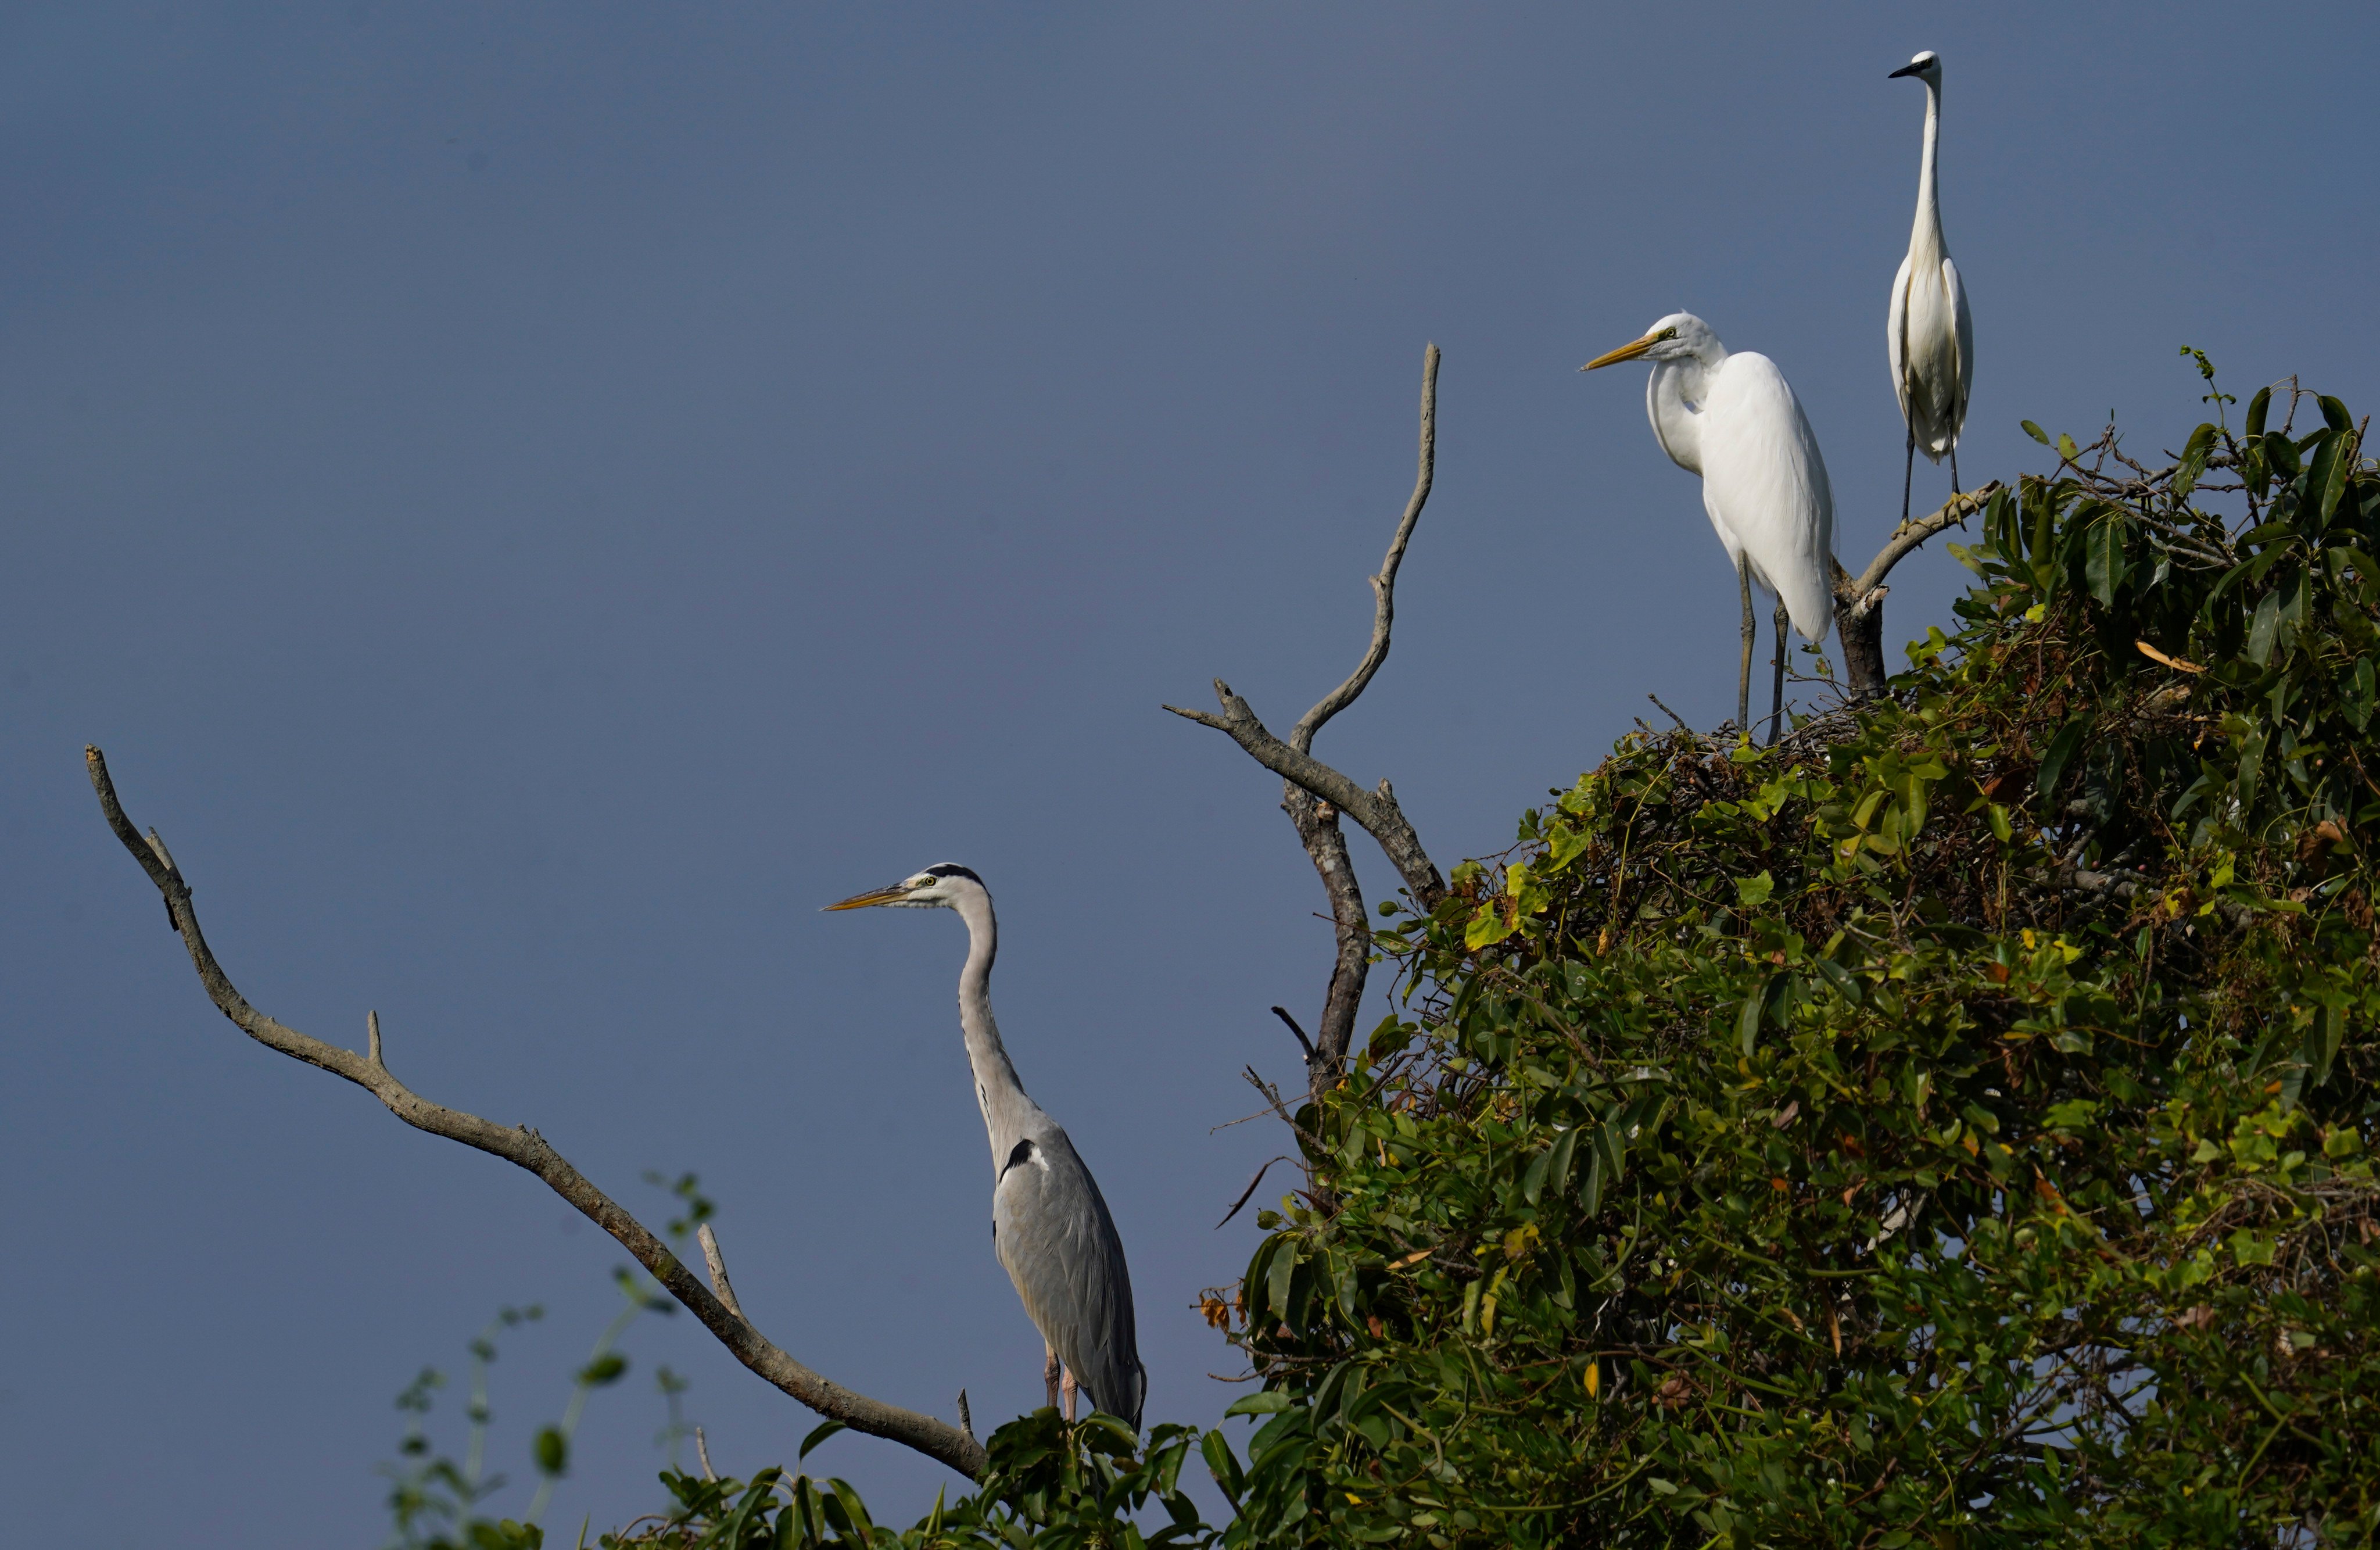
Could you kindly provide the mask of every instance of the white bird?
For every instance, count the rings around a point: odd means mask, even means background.
[[[1751,664],[1756,637],[1751,586],[1755,580],[1777,595],[1775,673],[1769,738],[1774,742],[1782,701],[1787,619],[1812,643],[1822,643],[1832,620],[1832,504],[1829,482],[1818,445],[1795,394],[1773,360],[1754,352],[1730,353],[1702,319],[1681,311],[1658,320],[1643,337],[1591,360],[1583,372],[1644,357],[1654,362],[1645,395],[1648,418],[1661,447],[1680,468],[1702,477],[1705,508],[1739,577],[1743,618],[1737,725],[1747,728]]]
[[[1026,1093],[993,1019],[987,989],[997,946],[997,926],[989,891],[971,869],[945,863],[827,907],[832,911],[870,907],[943,908],[956,911],[968,928],[969,950],[959,981],[960,1023],[995,1166],[993,1217],[996,1251],[1045,1343],[1044,1379],[1051,1407],[1063,1400],[1066,1420],[1075,1421],[1077,1387],[1089,1393],[1096,1408],[1139,1426],[1148,1377],[1136,1349],[1135,1310],[1123,1249],[1099,1188],[1062,1129]]]
[[[1949,456],[1954,494],[1959,487],[1955,450],[1968,409],[1973,374],[1973,337],[1969,305],[1958,270],[1947,251],[1940,217],[1937,176],[1937,150],[1942,70],[1939,55],[1925,50],[1888,78],[1916,77],[1926,85],[1927,95],[1918,199],[1909,250],[1894,280],[1888,307],[1888,347],[1895,390],[1909,431],[1905,455],[1903,522],[1907,520],[1914,454],[1921,449],[1936,464]]]

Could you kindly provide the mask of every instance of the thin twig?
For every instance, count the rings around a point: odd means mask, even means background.
[[[1295,1133],[1310,1151],[1318,1154],[1325,1150],[1319,1139],[1297,1122],[1281,1103],[1277,1089],[1264,1080],[1249,1066],[1244,1068],[1244,1076],[1267,1100],[1274,1114]]]
[[[224,1015],[260,1044],[364,1087],[407,1124],[500,1157],[532,1173],[622,1245],[743,1364],[787,1395],[855,1430],[900,1443],[972,1478],[980,1473],[987,1458],[981,1445],[947,1423],[848,1390],[824,1378],[762,1336],[749,1322],[735,1313],[649,1229],[592,1184],[531,1127],[506,1127],[421,1098],[370,1057],[304,1035],[255,1008],[230,981],[206,942],[191,902],[191,890],[161,842],[151,844],[126,816],[99,749],[86,749],[88,772],[109,826],[163,896],[208,996]]]
[[[698,1458],[703,1471],[705,1480],[714,1482],[718,1479],[707,1451],[707,1442],[701,1426],[694,1428]]]
[[[698,1226],[697,1236],[705,1259],[714,1294],[727,1310],[740,1319],[745,1317],[732,1287],[714,1232],[709,1223]]]
[[[1285,1154],[1275,1156],[1258,1168],[1241,1195],[1216,1227],[1216,1231],[1234,1218],[1247,1202],[1269,1168],[1275,1163],[1287,1159]]]

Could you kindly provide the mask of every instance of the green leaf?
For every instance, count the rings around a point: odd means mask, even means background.
[[[2275,590],[2265,596],[2255,612],[2243,653],[2249,661],[2261,667],[2268,664],[2275,645],[2278,625],[2281,598],[2278,591]]]
[[[2303,1063],[2308,1071],[2307,1087],[2318,1088],[2326,1080],[2343,1038],[2346,1018],[2338,1008],[2325,1006],[2318,1007],[2306,1031],[2302,1046]]]
[[[1580,1129],[1575,1125],[1560,1135],[1550,1151],[1547,1180],[1557,1198],[1566,1192]]]
[[[2069,434],[2062,433],[2057,438],[2057,446],[2062,458],[2070,462],[2079,457],[2079,447]]]
[[[2244,434],[2251,441],[2264,436],[2271,395],[2271,388],[2261,388],[2251,397],[2246,413]]]
[[[1221,1431],[1209,1429],[1201,1438],[1200,1450],[1211,1475],[1228,1501],[1236,1510],[1245,1487],[1245,1476]]]
[[[1747,1058],[1754,1053],[1766,1000],[1766,987],[1765,983],[1742,1002],[1737,1018],[1737,1038],[1742,1054]]]
[[[2086,535],[2085,564],[2086,583],[2092,595],[2103,605],[2110,605],[2124,571],[2124,537],[2128,523],[2119,514],[2111,511],[2092,525]]]
[[[1858,980],[1841,966],[1829,958],[1820,958],[1815,960],[1815,968],[1835,990],[1854,1005],[1862,1004],[1864,993]]]
[[[590,1386],[602,1386],[614,1382],[624,1374],[627,1368],[627,1360],[619,1354],[606,1354],[589,1362],[577,1374],[578,1381]]]
[[[1739,906],[1748,909],[1755,908],[1767,901],[1774,892],[1774,880],[1769,871],[1764,870],[1755,876],[1736,878],[1736,885]]]
[[[846,1429],[846,1423],[840,1421],[829,1420],[810,1431],[800,1444],[797,1455],[797,1461],[804,1459],[819,1446],[835,1434]]]
[[[550,1425],[537,1433],[532,1445],[533,1457],[540,1471],[550,1477],[560,1477],[567,1471],[568,1443],[557,1427]]]
[[[1622,1117],[1616,1116],[1599,1127],[1597,1137],[1600,1160],[1606,1164],[1605,1186],[1616,1186],[1624,1175],[1628,1141]]]
[[[1523,1183],[1523,1197],[1531,1206],[1536,1203],[1548,1176],[1552,1158],[1552,1148],[1548,1149],[1536,1155],[1525,1172]]]
[[[1231,1403],[1223,1413],[1226,1418],[1245,1415],[1268,1415],[1287,1411],[1293,1408],[1293,1400],[1288,1393],[1279,1390],[1269,1390],[1244,1396]]]
[[[2050,437],[2034,422],[2028,419],[2020,421],[2021,427],[2024,432],[2038,443],[2045,445],[2050,445]]]
[[[2186,445],[2169,488],[2171,499],[2178,506],[2186,500],[2203,473],[2212,453],[2217,427],[2210,423],[2202,423],[2193,432]]]
[[[1294,1245],[1284,1240],[1276,1251],[1269,1267],[1267,1292],[1269,1309],[1285,1322],[1289,1321],[1292,1285],[1298,1257]]]
[[[2045,817],[2054,812],[2052,805],[2057,785],[2072,755],[2081,745],[2091,722],[2087,714],[2078,714],[2068,721],[2053,738],[2043,758],[2036,775],[2036,799]]]
[[[2000,803],[1991,802],[1986,804],[1985,812],[1987,823],[1996,839],[2003,845],[2010,843],[2013,837],[2013,830],[2008,809]]]
[[[2350,435],[2355,429],[2353,418],[2342,401],[2331,396],[2319,396],[2318,402],[2329,428],[2343,437]]]

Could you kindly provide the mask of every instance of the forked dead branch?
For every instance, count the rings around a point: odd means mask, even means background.
[[[681,1262],[660,1239],[585,1178],[531,1127],[507,1127],[421,1098],[393,1075],[384,1062],[377,1013],[368,1019],[369,1051],[361,1055],[294,1031],[253,1007],[232,983],[203,937],[187,883],[154,829],[144,838],[125,814],[99,749],[85,750],[90,777],[111,829],[158,889],[209,997],[226,1018],[259,1043],[364,1087],[408,1125],[502,1158],[530,1172],[622,1245],[746,1367],[803,1405],[854,1430],[900,1443],[974,1479],[985,1468],[986,1450],[972,1435],[935,1418],[881,1402],[836,1385],[803,1364],[762,1336],[739,1309],[710,1228],[700,1229],[710,1284]]]
[[[1445,882],[1401,811],[1387,779],[1369,791],[1310,754],[1314,738],[1323,726],[1359,698],[1388,656],[1391,641],[1396,577],[1434,480],[1436,382],[1441,353],[1432,343],[1425,348],[1416,482],[1378,573],[1367,579],[1375,595],[1375,615],[1368,647],[1354,671],[1300,718],[1285,742],[1270,732],[1248,705],[1220,678],[1215,681],[1220,714],[1165,706],[1175,714],[1226,732],[1261,764],[1284,777],[1282,803],[1322,883],[1332,909],[1336,952],[1322,1016],[1311,1044],[1299,1032],[1309,1073],[1309,1089],[1318,1093],[1337,1079],[1350,1047],[1372,949],[1368,909],[1354,871],[1338,815],[1344,812],[1376,838],[1422,909],[1432,909],[1445,895]]]

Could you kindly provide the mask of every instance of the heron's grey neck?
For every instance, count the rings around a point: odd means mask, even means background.
[[[1924,134],[1920,184],[1912,240],[1912,254],[1928,254],[1938,262],[1943,248],[1937,178],[1940,88],[1931,80],[1925,82],[1928,95]]]
[[[969,953],[960,977],[958,998],[963,1036],[987,1129],[995,1170],[1004,1162],[1017,1140],[1035,1133],[1035,1121],[1047,1118],[1026,1092],[999,1035],[989,998],[989,983],[997,946],[996,921],[988,895],[971,894],[953,905],[969,930]]]

